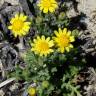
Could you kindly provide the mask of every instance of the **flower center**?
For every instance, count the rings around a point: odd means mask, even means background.
[[[59,37],[60,46],[63,47],[67,47],[69,43],[69,41],[68,37],[67,37],[64,35],[63,35]]]
[[[51,2],[48,0],[44,1],[43,4],[44,8],[48,8],[51,7]]]
[[[24,22],[21,20],[15,20],[13,23],[13,29],[16,31],[18,31],[22,29],[24,25]]]
[[[46,42],[41,41],[38,46],[39,51],[46,52],[44,51],[48,51],[49,47],[48,43]]]

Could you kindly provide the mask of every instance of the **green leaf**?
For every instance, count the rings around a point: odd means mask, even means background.
[[[57,68],[55,67],[54,66],[51,70],[52,73],[57,72]]]

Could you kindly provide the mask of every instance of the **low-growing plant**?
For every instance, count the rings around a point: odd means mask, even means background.
[[[25,57],[24,60],[26,63],[26,67],[24,69],[19,66],[19,63],[17,66],[15,70],[15,72],[11,73],[18,79],[16,80],[20,80],[27,81],[30,86],[30,83],[35,83],[36,85],[36,91],[38,95],[39,96],[53,96],[53,94],[56,94],[64,96],[81,96],[79,86],[77,85],[76,84],[77,81],[75,79],[78,74],[78,73],[84,66],[85,62],[84,62],[83,58],[79,57],[77,57],[78,53],[77,50],[73,49],[72,52],[64,54],[61,54],[56,52],[51,55],[52,56],[45,57],[41,57],[37,55],[32,52],[29,51],[27,52]]]
[[[35,88],[31,89],[28,91],[29,95],[31,94],[35,94],[31,96],[36,96],[36,94],[39,96],[81,96],[79,87],[76,82],[77,82],[76,79],[75,79],[79,72],[84,66],[85,63],[82,56],[80,56],[80,51],[79,46],[75,45],[76,39],[78,38],[79,34],[78,30],[76,29],[70,31],[68,28],[69,26],[70,21],[66,14],[66,6],[65,2],[58,1],[58,4],[56,0],[41,0],[36,3],[35,3],[31,0],[35,10],[34,9],[35,14],[33,18],[32,19],[32,27],[35,31],[35,35],[31,41],[30,39],[30,44],[31,48],[27,51],[23,58],[26,66],[22,67],[18,64],[16,66],[15,71],[11,73],[11,76],[15,76],[17,80],[20,80],[27,81],[30,87],[30,84],[36,84],[35,87]],[[44,4],[49,4],[45,6]]]

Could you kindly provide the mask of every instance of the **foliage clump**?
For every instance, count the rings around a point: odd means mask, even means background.
[[[69,27],[70,20],[69,19],[66,15],[66,3],[64,2],[58,1],[58,7],[57,9],[57,4],[55,0],[44,0],[40,0],[43,4],[39,4],[39,8],[37,5],[39,3],[36,3],[32,2],[33,5],[35,10],[34,9],[35,15],[32,19],[32,26],[31,26],[35,31],[35,35],[32,40],[29,41],[32,48],[29,49],[26,53],[23,59],[26,64],[24,67],[21,67],[18,63],[16,66],[15,71],[11,74],[14,76],[19,80],[27,81],[28,84],[27,87],[31,85],[29,84],[34,84],[36,85],[32,86],[36,88],[36,92],[37,93],[33,95],[35,96],[37,94],[39,96],[54,96],[55,94],[59,96],[81,96],[79,89],[80,88],[77,84],[76,77],[81,69],[84,67],[85,62],[83,62],[83,58],[80,56],[79,47],[75,45],[77,39],[79,35],[79,33],[77,29],[71,30]],[[46,1],[49,5],[47,9],[45,8],[44,3]],[[51,2],[55,3],[54,6],[50,9],[49,7],[51,6],[50,2],[53,3]],[[55,9],[51,9],[54,7],[55,8],[56,6],[56,11]],[[34,91],[33,93],[35,93],[35,92],[32,88],[33,92]],[[38,10],[41,8],[43,10]],[[54,31],[57,30],[59,31]],[[55,34],[56,36],[53,35]]]

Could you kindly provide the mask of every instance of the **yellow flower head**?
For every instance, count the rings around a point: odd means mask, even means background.
[[[44,11],[42,12],[44,13],[48,13],[48,11],[52,13],[58,8],[58,2],[57,4],[56,0],[40,0],[37,6],[39,6],[40,10]]]
[[[7,27],[9,28],[7,29],[10,29],[15,37],[19,36],[23,36],[27,34],[30,28],[30,26],[31,22],[26,22],[27,18],[27,16],[25,16],[25,15],[21,13],[22,14],[16,14],[15,17],[13,17],[10,21],[11,25]]]
[[[36,96],[36,88],[32,87],[30,87],[29,86],[28,91],[29,96]]]
[[[70,50],[70,48],[73,48],[73,45],[70,43],[75,41],[75,40],[74,36],[71,35],[71,31],[67,31],[67,28],[64,28],[63,31],[60,27],[58,30],[59,31],[54,31],[54,32],[56,36],[54,37],[53,38],[56,44],[57,44],[58,50],[58,51],[62,53],[66,50],[68,53]]]
[[[50,37],[46,38],[44,37],[46,36],[40,36],[42,37],[37,36],[37,39],[34,39],[32,45],[31,43],[32,49],[30,49],[36,53],[36,54],[40,54],[40,56],[44,56],[42,55],[46,56],[50,53],[54,51],[53,50],[52,48],[54,44],[53,40],[50,40]]]

